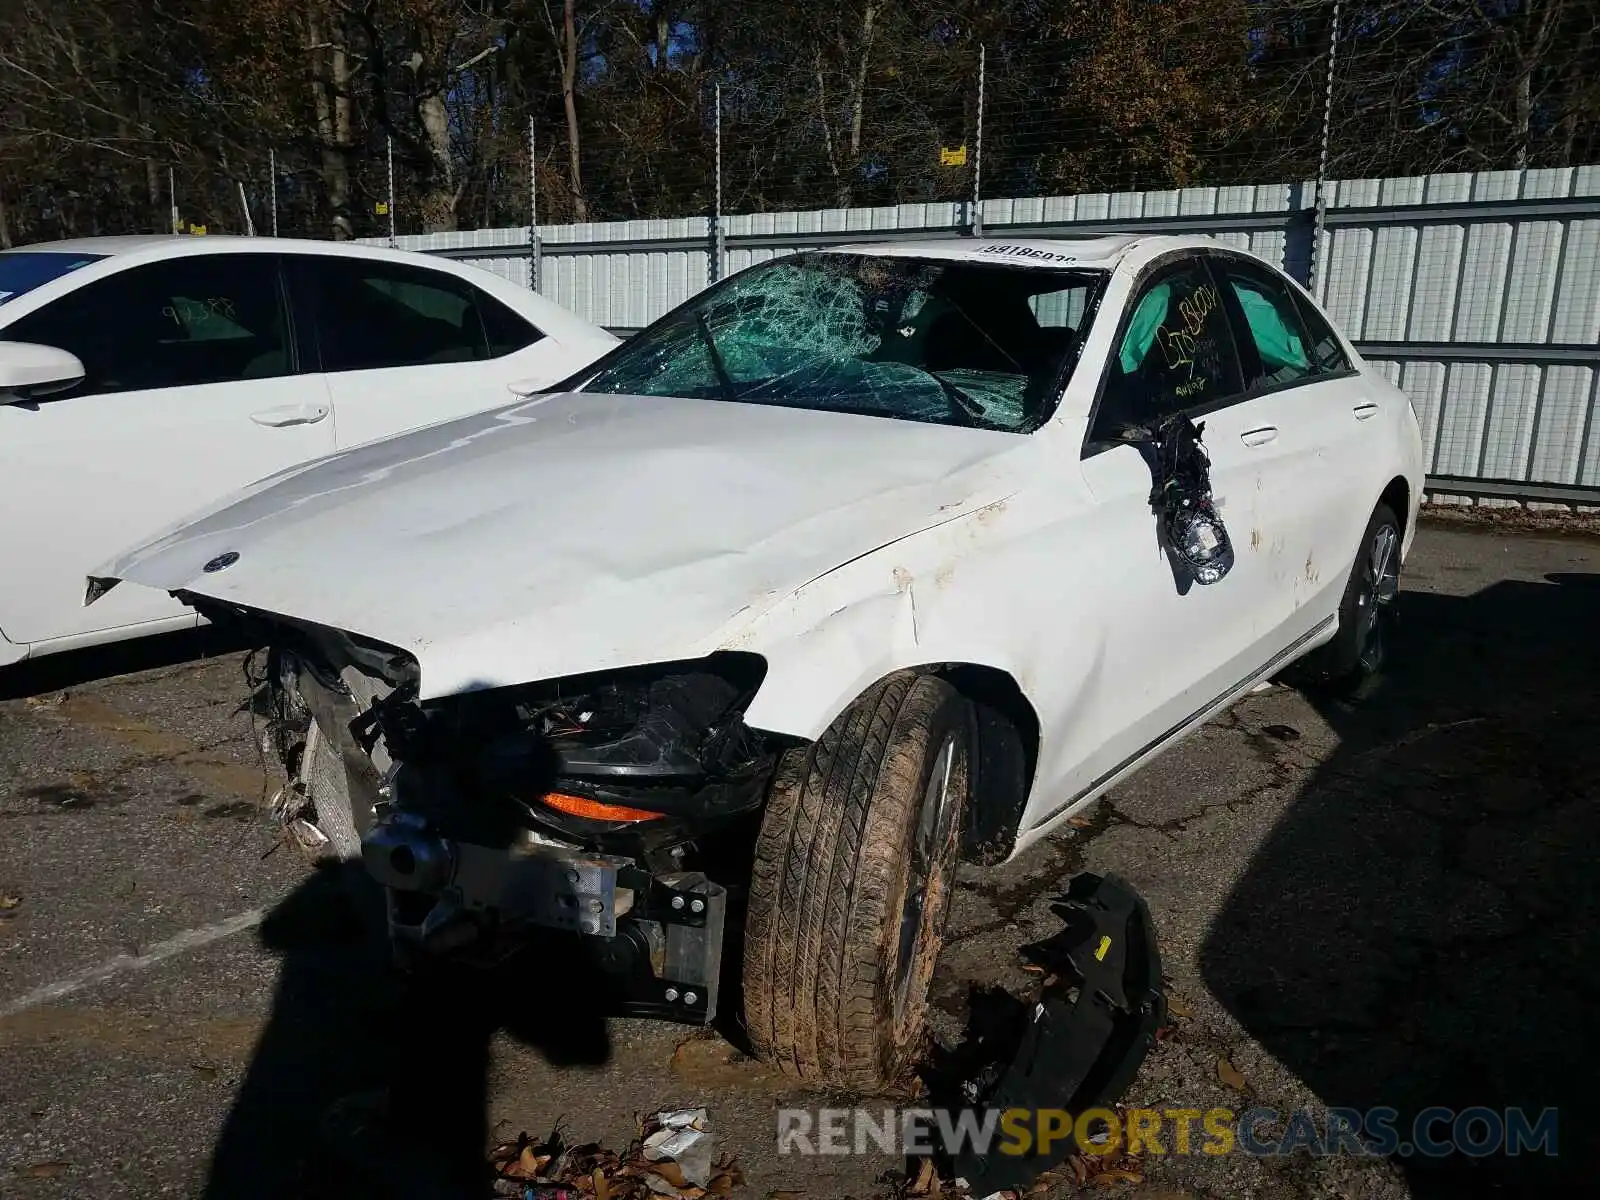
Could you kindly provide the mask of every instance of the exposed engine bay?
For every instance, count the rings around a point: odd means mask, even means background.
[[[403,962],[447,955],[489,961],[511,950],[530,926],[580,935],[619,983],[619,1012],[700,1023],[714,1018],[728,887],[738,881],[771,772],[786,741],[748,728],[742,714],[765,674],[760,657],[736,653],[479,691],[419,703],[414,662],[405,654],[351,634],[186,597],[213,620],[243,626],[268,649],[255,681],[270,717],[271,736],[291,781],[277,804],[279,816],[306,849],[361,861],[387,892],[390,944]]]

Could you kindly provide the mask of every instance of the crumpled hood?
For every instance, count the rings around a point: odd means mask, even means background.
[[[365,635],[408,651],[419,660],[423,698],[631,664],[702,656],[727,643],[772,604],[844,562],[1009,495],[1016,458],[1033,448],[1024,436],[869,417],[703,400],[570,393],[541,397],[341,453],[253,485],[201,517],[122,557],[98,575],[202,595]],[[231,553],[237,560],[208,574],[205,565]]]

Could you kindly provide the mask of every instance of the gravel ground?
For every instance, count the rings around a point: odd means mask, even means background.
[[[1282,686],[1254,695],[1114,792],[1089,819],[1000,869],[965,872],[933,995],[939,1027],[959,1028],[972,987],[1024,983],[1015,949],[1060,927],[1049,906],[1074,871],[1116,871],[1144,891],[1155,917],[1176,1017],[1125,1099],[1158,1109],[1395,1107],[1401,1130],[1425,1106],[1560,1108],[1559,1156],[1408,1158],[1206,1156],[1146,1153],[1133,1180],[1092,1193],[1166,1197],[1375,1197],[1550,1194],[1593,1179],[1596,933],[1600,708],[1592,686],[1600,653],[1600,541],[1431,526],[1422,529],[1405,578],[1404,649],[1379,690],[1358,707],[1316,702]],[[477,1137],[545,1131],[561,1117],[576,1138],[625,1145],[640,1114],[677,1105],[708,1106],[720,1146],[738,1154],[753,1196],[880,1197],[889,1157],[778,1155],[774,1109],[831,1102],[795,1091],[712,1035],[649,1021],[607,1021],[585,1004],[582,980],[560,962],[541,963],[490,988],[458,988],[425,1023],[396,1003],[394,984],[338,884],[278,847],[262,808],[274,786],[258,752],[236,652],[196,660],[192,637],[49,661],[0,675],[0,1196],[69,1197],[359,1195],[320,1171],[330,1103],[405,1072],[420,1038],[450,1048],[460,1070],[434,1081],[439,1127]],[[416,1195],[415,1179],[379,1183],[379,1195]]]

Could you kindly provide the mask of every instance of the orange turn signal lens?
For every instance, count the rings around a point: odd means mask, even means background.
[[[640,822],[663,818],[664,813],[601,802],[588,798],[561,792],[549,792],[542,797],[542,802],[548,807],[570,815],[593,820],[619,822]]]

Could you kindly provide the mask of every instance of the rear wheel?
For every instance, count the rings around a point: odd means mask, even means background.
[[[1340,605],[1338,633],[1306,663],[1316,681],[1345,694],[1358,695],[1383,669],[1392,655],[1399,596],[1401,530],[1398,518],[1388,504],[1378,504],[1365,531]]]
[[[790,752],[779,766],[758,839],[746,924],[743,977],[747,1029],[756,1051],[788,1073],[812,1083],[869,1091],[899,1079],[920,1045],[929,983],[943,937],[970,784],[974,739],[971,707],[949,684],[932,677],[900,672],[875,685],[854,702],[812,746]]]

